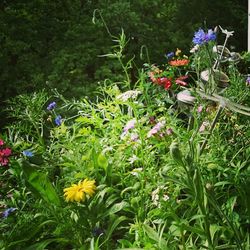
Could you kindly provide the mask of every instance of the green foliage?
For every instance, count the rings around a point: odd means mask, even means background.
[[[88,97],[69,101],[55,90],[51,97],[44,91],[18,96],[10,101],[10,113],[12,121],[1,136],[0,150],[1,192],[1,221],[0,225],[1,249],[178,249],[249,249],[249,228],[250,210],[248,184],[249,186],[249,126],[249,87],[245,82],[245,76],[241,74],[235,61],[231,62],[231,54],[223,63],[215,52],[208,60],[208,56],[216,41],[201,44],[197,53],[187,59],[181,53],[161,66],[152,66],[148,64],[138,72],[138,79],[133,85],[128,74],[133,64],[132,56],[125,57],[128,39],[123,30],[111,50],[106,56],[112,59],[124,75],[119,81],[106,80],[98,90],[98,96],[94,102]],[[220,79],[216,78],[212,70],[213,67],[226,74],[232,83],[222,90],[217,89]],[[118,12],[130,4],[125,2],[110,6]],[[201,72],[210,68],[208,79],[202,81]],[[184,59],[185,65],[171,64],[171,60],[177,62]],[[6,156],[5,148],[11,148],[12,154]],[[155,4],[143,1],[147,9]],[[71,7],[64,2],[66,11],[72,11]],[[7,208],[16,208],[6,215]],[[180,84],[177,80],[188,75]],[[33,153],[27,155],[27,149]],[[94,19],[98,17],[96,10]],[[6,166],[4,159],[9,161]]]

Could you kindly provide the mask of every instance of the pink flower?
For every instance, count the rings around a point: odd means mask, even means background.
[[[9,165],[8,164],[9,161],[8,158],[1,158],[0,156],[0,164],[3,166]]]
[[[4,148],[6,149],[2,149],[2,152],[5,157],[7,157],[11,155],[11,149],[9,148]]]
[[[4,142],[1,138],[0,140],[0,146],[3,146],[4,144]]]
[[[202,112],[203,108],[203,106],[199,106],[197,109],[197,112],[200,113]]]
[[[136,121],[137,120],[133,119],[129,121],[128,121],[123,130],[123,132],[127,133],[129,130],[134,128],[136,123]]]
[[[128,121],[124,128],[123,129],[123,133],[121,134],[121,138],[124,138],[128,132],[130,130],[134,128],[135,128],[136,120],[137,119],[133,119],[129,121]]]
[[[147,136],[148,138],[151,137],[159,132],[165,125],[165,121],[160,121],[162,122],[158,122],[148,133]]]
[[[204,121],[200,127],[199,130],[199,132],[204,132],[209,125],[209,122]]]
[[[185,80],[189,77],[187,75],[185,76],[181,76],[175,80],[175,83],[178,85],[183,86],[187,86],[187,83],[183,80]]]
[[[9,148],[3,148],[5,149],[1,149],[0,152],[0,164],[1,166],[5,166],[8,165],[9,161],[8,157],[11,155],[11,149]]]

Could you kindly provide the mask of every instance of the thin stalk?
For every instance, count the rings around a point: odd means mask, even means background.
[[[217,111],[216,116],[215,116],[210,129],[209,133],[203,142],[201,147],[200,150],[199,154],[200,156],[203,152],[203,151],[205,148],[209,138],[210,138],[211,135],[218,120],[224,108],[222,105],[220,105]]]
[[[227,35],[224,42],[221,53],[220,54],[218,61],[217,59],[213,68],[216,69],[218,69],[219,66],[222,58],[223,53],[225,49],[226,44],[229,37],[228,35]]]

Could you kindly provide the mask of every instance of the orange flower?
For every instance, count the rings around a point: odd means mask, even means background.
[[[187,59],[179,59],[170,61],[169,60],[169,64],[172,66],[178,66],[176,67],[180,66],[184,66],[188,64],[189,62],[189,60]]]

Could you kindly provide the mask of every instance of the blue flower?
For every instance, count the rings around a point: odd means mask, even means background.
[[[193,40],[192,40],[194,44],[199,45],[201,45],[208,42],[216,39],[216,34],[211,30],[213,29],[209,29],[207,34],[204,30],[200,28],[197,32],[195,32]]]
[[[196,44],[200,45],[204,43],[205,38],[205,34],[204,30],[200,28],[197,32],[195,32],[193,40],[193,43]]]
[[[28,150],[25,150],[22,152],[24,156],[29,157],[33,157],[34,154],[32,154],[34,153]]]
[[[58,126],[60,126],[62,122],[62,118],[59,114],[55,119],[55,124]]]
[[[210,30],[209,28],[208,32],[205,37],[206,42],[216,40],[216,35],[211,28]]]
[[[47,106],[47,110],[53,110],[56,106],[56,102],[52,102]]]
[[[171,53],[166,54],[166,56],[168,59],[172,59],[170,58],[174,57],[174,52],[169,52]]]
[[[16,210],[18,209],[16,208],[10,208],[6,209],[5,211],[3,211],[2,215],[5,219],[6,218],[12,213]]]

